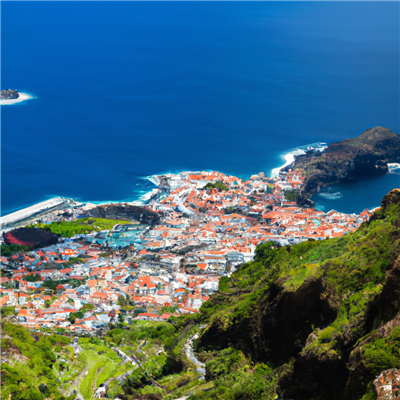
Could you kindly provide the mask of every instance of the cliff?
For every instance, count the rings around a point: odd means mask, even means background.
[[[309,206],[313,204],[310,199],[313,194],[319,191],[322,187],[349,179],[355,179],[361,176],[369,176],[379,174],[385,174],[388,170],[387,163],[400,162],[400,136],[387,128],[378,127],[367,130],[358,137],[331,144],[323,153],[311,151],[304,155],[297,157],[292,168],[304,170],[305,177],[297,203],[303,206]]]
[[[277,248],[272,242],[257,247],[255,261],[245,264],[229,278],[222,277],[218,291],[202,306],[199,321],[209,323],[199,340],[197,350],[209,361],[206,365],[206,379],[212,380],[216,393],[226,393],[225,398],[240,398],[231,395],[232,390],[227,382],[230,373],[215,375],[213,364],[218,361],[220,370],[232,370],[232,360],[225,349],[242,353],[255,366],[247,368],[246,379],[263,382],[264,387],[256,398],[271,399],[276,395],[283,400],[294,399],[355,400],[376,398],[374,380],[382,371],[400,367],[400,301],[400,189],[395,189],[383,199],[381,209],[376,212],[369,223],[365,223],[355,232],[340,238],[306,242],[290,247]]]
[[[19,94],[16,90],[8,89],[6,90],[0,91],[0,100],[10,100],[19,98]]]

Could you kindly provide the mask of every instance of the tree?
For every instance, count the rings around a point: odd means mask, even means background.
[[[298,196],[299,196],[299,191],[295,190],[289,190],[285,191],[285,199],[290,202],[294,202],[296,201]]]
[[[89,303],[87,303],[83,305],[81,309],[81,311],[86,312],[86,311],[90,311],[95,309],[94,305]]]
[[[119,323],[123,323],[124,321],[124,317],[122,313],[119,313],[118,315],[118,319]]]
[[[29,275],[25,275],[23,278],[24,281],[33,282],[41,281],[41,277],[35,274],[27,274]]]
[[[229,188],[222,182],[218,181],[214,183],[208,182],[204,188],[205,189],[212,189],[225,190],[229,190]]]
[[[136,316],[140,313],[146,313],[147,311],[147,309],[138,307],[139,308],[135,308],[133,312],[134,319],[136,317],[138,317]]]
[[[22,245],[14,244],[6,245],[8,244],[2,244],[1,247],[1,255],[4,257],[9,257],[14,254],[20,252],[27,252],[31,250],[31,246]]]
[[[127,302],[127,300],[125,296],[123,295],[119,295],[117,303],[118,304],[122,307],[125,307]]]
[[[45,303],[45,308],[50,308],[51,307],[51,303],[50,300],[46,300]]]
[[[163,306],[160,311],[161,311],[161,315],[163,313],[175,313],[177,311],[178,307],[179,306]]]

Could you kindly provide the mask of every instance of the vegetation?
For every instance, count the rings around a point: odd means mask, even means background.
[[[63,263],[61,263],[63,268],[67,267],[73,264],[80,263],[85,263],[86,261],[86,260],[80,257],[70,257],[68,260]]]
[[[57,335],[38,335],[37,340],[22,326],[6,323],[2,323],[2,330],[6,337],[2,339],[1,345],[2,351],[1,377],[2,381],[2,398],[8,398],[25,400],[27,399],[40,400],[51,397],[56,400],[67,399],[72,399],[72,396],[68,397],[64,396],[58,389],[57,378],[52,367],[57,360],[57,355],[63,353],[66,346],[70,343],[70,339],[66,337]]]
[[[41,286],[41,287],[49,289],[55,291],[58,285],[63,284],[68,284],[73,288],[75,288],[85,283],[85,281],[84,280],[74,279],[54,280],[48,279],[50,280],[45,280]]]
[[[244,216],[245,212],[239,207],[235,206],[231,206],[223,209],[225,215],[226,214],[234,214],[232,213],[239,214],[243,214]]]
[[[165,313],[175,313],[177,311],[178,307],[179,306],[165,306],[161,308],[160,313],[160,314]]]
[[[123,308],[124,308],[135,305],[134,304],[134,303],[128,296],[124,295],[119,295],[117,303]]]
[[[101,218],[85,218],[74,221],[60,221],[49,224],[38,223],[27,227],[37,227],[48,230],[63,237],[68,238],[80,234],[87,234],[93,232],[105,230],[110,230],[117,224],[127,224],[132,222],[120,220],[103,219]]]
[[[339,238],[305,242],[289,247],[280,247],[271,242],[257,246],[255,260],[245,264],[230,277],[221,277],[218,290],[203,306],[198,320],[209,325],[198,344],[197,350],[210,360],[207,364],[207,377],[213,381],[214,387],[207,395],[224,398],[246,398],[245,383],[235,386],[239,375],[244,373],[249,381],[256,378],[256,367],[266,363],[272,370],[266,374],[268,382],[279,382],[280,390],[279,396],[283,398],[295,398],[299,396],[295,389],[303,382],[312,381],[327,358],[333,363],[349,360],[350,354],[360,354],[359,362],[355,355],[349,365],[352,372],[346,372],[346,363],[341,364],[341,373],[360,374],[364,378],[338,382],[330,372],[323,376],[325,382],[319,385],[320,392],[309,392],[309,398],[344,398],[345,390],[356,390],[364,394],[370,390],[372,381],[382,370],[400,367],[400,328],[394,328],[388,337],[374,332],[375,318],[381,324],[388,320],[388,310],[393,309],[392,318],[400,311],[397,300],[383,302],[384,288],[391,270],[400,254],[400,208],[398,202],[386,206],[376,213],[369,223],[365,223],[355,232]],[[255,368],[242,369],[238,368],[234,377],[230,378],[230,367],[233,355],[238,356],[231,348],[242,351],[249,364],[256,361]],[[309,324],[297,319],[291,310],[296,306],[290,298],[297,298],[303,305]],[[315,304],[307,305],[307,299],[313,298],[312,288],[318,288],[316,299],[320,308],[314,315]],[[382,302],[383,318],[372,311],[376,302]],[[307,363],[307,368],[301,368],[303,357],[309,361],[313,360],[315,371]],[[269,391],[257,394],[256,398],[275,398]],[[281,318],[282,334],[274,334],[272,329],[279,330],[276,320]],[[329,385],[339,391],[336,397],[331,393]],[[291,348],[285,359],[283,348]],[[291,339],[289,331],[297,332]],[[297,372],[291,366],[294,360]],[[280,348],[280,352],[274,352],[274,348]]]
[[[27,252],[31,250],[31,246],[14,244],[6,245],[8,244],[2,244],[1,247],[1,255],[4,257],[11,257],[13,254]]]
[[[24,281],[33,282],[41,281],[41,277],[40,276],[33,273],[31,274],[29,274],[22,277],[24,278],[22,278]]]
[[[277,380],[277,374],[265,364],[260,363],[256,365],[252,364],[244,355],[241,351],[231,348],[227,348],[217,353],[218,355],[206,364],[206,378],[213,381],[213,387],[206,392],[200,391],[191,398],[196,399],[207,399],[211,398],[236,399],[244,399],[248,400],[259,399],[273,399]]]
[[[214,183],[210,182],[205,185],[204,189],[209,190],[207,189],[212,189],[225,190],[225,191],[229,190],[228,186],[227,186],[222,182],[218,181]]]
[[[33,357],[49,359],[54,365],[51,370],[49,361],[38,360],[30,372],[21,364],[4,363],[1,369],[6,395],[21,396],[14,388],[22,384],[31,398],[43,399],[46,390],[46,398],[58,399],[62,392],[51,392],[55,386],[54,376],[58,376],[62,387],[69,385],[79,388],[85,399],[90,399],[96,387],[110,379],[128,371],[130,376],[120,385],[118,381],[111,382],[108,397],[113,398],[119,393],[129,398],[156,398],[170,400],[189,395],[191,399],[288,399],[303,398],[331,400],[346,398],[374,399],[372,382],[379,373],[389,368],[400,368],[400,326],[398,292],[400,281],[400,202],[386,201],[384,206],[356,231],[342,237],[281,247],[272,242],[261,244],[256,249],[254,261],[243,264],[234,274],[220,278],[219,288],[201,308],[199,314],[169,318],[168,322],[134,321],[128,328],[121,313],[115,328],[108,331],[104,338],[80,338],[79,343],[83,350],[79,357],[67,356],[66,344],[62,344],[55,334],[41,338],[36,342],[24,328],[3,323],[3,331],[12,339],[3,338],[2,346],[6,353],[15,345],[29,361],[24,360],[29,367]],[[205,365],[205,379],[201,381],[198,367],[186,355],[186,341],[198,331],[202,335],[194,344],[196,355]],[[129,363],[121,364],[121,358],[109,347],[117,347],[141,362],[136,369]],[[71,319],[83,317],[85,308],[71,315]],[[121,296],[119,303],[128,309],[126,297]],[[11,315],[15,310],[3,308],[2,315]],[[134,308],[133,315],[147,310]],[[173,312],[173,308],[163,308],[160,312]],[[40,348],[33,354],[33,346],[38,344]],[[49,343],[55,350],[48,355]],[[62,353],[64,362],[57,358]]]
[[[300,193],[299,191],[295,190],[287,190],[283,193],[285,194],[285,199],[289,202],[296,202],[298,197]]]

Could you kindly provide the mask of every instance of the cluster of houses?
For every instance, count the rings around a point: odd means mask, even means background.
[[[0,306],[14,306],[19,323],[31,329],[57,328],[80,332],[93,332],[107,328],[110,323],[130,324],[133,319],[167,320],[170,316],[196,312],[218,287],[219,277],[232,273],[240,264],[253,260],[257,244],[272,241],[282,246],[297,243],[310,238],[318,240],[341,236],[355,230],[370,217],[371,212],[366,210],[360,214],[345,214],[334,211],[326,212],[302,208],[287,200],[285,194],[289,190],[300,190],[303,179],[300,171],[290,171],[275,178],[267,178],[261,173],[245,180],[215,172],[191,172],[154,178],[157,183],[163,181],[163,186],[156,190],[146,207],[162,216],[158,224],[139,231],[140,245],[131,243],[127,247],[124,233],[120,233],[122,246],[118,246],[118,237],[113,239],[113,246],[103,241],[96,241],[93,233],[63,240],[52,246],[0,259],[1,267],[8,277],[0,277]],[[47,216],[47,221],[79,219],[90,207],[85,206],[56,212]]]

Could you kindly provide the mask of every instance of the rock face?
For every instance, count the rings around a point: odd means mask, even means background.
[[[306,176],[299,196],[297,202],[300,206],[312,205],[310,198],[315,193],[319,191],[322,187],[348,179],[354,179],[361,176],[369,176],[379,174],[385,174],[388,170],[387,163],[396,163],[400,162],[400,136],[387,128],[378,127],[367,130],[357,138],[345,140],[341,142],[330,144],[323,154],[316,152],[310,152],[297,158],[293,167],[295,169],[304,169]]]
[[[0,91],[0,100],[11,100],[19,98],[19,94],[16,90],[8,89],[6,90]]]
[[[32,246],[33,248],[37,248],[49,246],[58,243],[58,236],[51,232],[40,228],[19,228],[3,234],[4,240],[6,244],[14,244]]]
[[[400,189],[394,189],[384,197],[381,205],[383,209],[387,209],[392,205],[400,204]]]
[[[291,357],[295,357],[300,352],[307,337],[312,331],[312,326],[322,327],[329,324],[335,319],[337,311],[321,296],[324,291],[322,280],[309,277],[299,289],[294,292],[284,291],[282,286],[278,285],[272,290],[266,290],[258,303],[257,310],[251,318],[251,323],[246,319],[241,320],[238,324],[232,324],[227,331],[220,330],[216,325],[212,325],[201,338],[201,346],[206,346],[218,344],[221,348],[232,346],[240,349],[247,354],[251,355],[252,360],[272,363],[275,367],[289,361]]]

